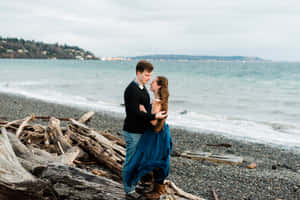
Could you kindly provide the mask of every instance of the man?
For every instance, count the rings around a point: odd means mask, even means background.
[[[151,63],[144,60],[142,60],[137,63],[136,70],[136,77],[127,87],[124,94],[124,100],[126,113],[126,117],[124,122],[123,131],[123,135],[126,142],[126,153],[125,160],[122,173],[124,178],[127,172],[128,163],[129,164],[133,155],[135,154],[137,145],[142,135],[148,127],[151,120],[158,119],[162,119],[166,118],[167,114],[163,111],[153,114],[140,111],[139,106],[142,105],[148,110],[150,109],[150,99],[149,94],[145,86],[150,80],[152,75],[153,67]],[[135,191],[134,186],[129,186],[123,181],[124,188],[127,198],[136,198],[139,196]]]

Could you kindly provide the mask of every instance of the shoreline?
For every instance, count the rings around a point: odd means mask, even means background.
[[[170,123],[166,122],[174,129],[177,129],[194,134],[198,134],[211,135],[217,137],[223,138],[243,143],[251,143],[259,145],[259,144],[264,145],[275,148],[289,151],[293,152],[297,154],[300,153],[300,146],[298,146],[287,144],[279,144],[271,142],[266,142],[265,140],[261,140],[249,137],[234,135],[229,134],[221,131],[216,131],[203,128],[189,127],[184,125],[180,125],[174,124],[174,122]],[[29,96],[30,95],[20,93],[20,94],[2,91],[0,91],[0,95],[8,96],[16,98],[26,99],[30,101],[36,101],[40,103],[50,104],[79,111],[83,111],[92,110],[97,113],[109,118],[112,120],[116,120],[122,124],[126,114],[115,110],[116,109],[112,107],[113,111],[108,111],[108,108],[94,108],[87,104],[76,103],[67,101],[65,102],[56,101],[47,99],[41,98],[37,96],[33,97]],[[174,115],[175,113],[171,113]]]
[[[207,199],[213,199],[211,192],[213,187],[220,199],[273,199],[277,198],[284,199],[300,199],[300,153],[295,151],[269,145],[242,141],[211,133],[186,131],[187,130],[170,126],[173,143],[173,149],[171,161],[171,169],[169,179],[184,190]],[[0,93],[0,118],[5,117],[9,121],[23,118],[30,114],[34,113],[38,116],[46,116],[78,118],[90,110],[82,108],[77,108],[59,104],[51,103],[18,95]],[[218,153],[233,154],[244,158],[243,164],[235,166],[222,164],[218,164],[206,161],[199,161],[174,156],[178,153],[181,153],[186,150]],[[112,113],[97,111],[89,123],[89,126],[98,130],[107,130],[120,136],[122,132],[123,118]],[[230,148],[209,146],[206,144],[221,144],[223,143],[232,145]],[[257,164],[256,169],[247,169],[247,165],[253,162]]]

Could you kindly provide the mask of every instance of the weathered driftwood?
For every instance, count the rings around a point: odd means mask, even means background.
[[[29,150],[24,145],[19,143],[17,138],[13,135],[10,135],[10,139],[14,144],[15,149],[19,149],[18,150],[19,155],[23,157],[22,160],[26,158],[27,166],[29,162],[36,167],[32,170],[35,175],[42,179],[45,179],[49,181],[57,199],[83,199],[87,200],[100,199],[125,199],[123,189],[121,184],[105,178],[96,176],[92,174],[76,168],[67,165],[59,164],[63,159],[56,159],[48,153],[47,153],[33,149]],[[31,175],[27,172],[33,180],[37,180]],[[40,194],[37,199],[42,199],[41,194]],[[63,157],[67,155],[67,153],[60,156]],[[37,186],[34,186],[34,190],[36,190]],[[25,192],[28,192],[26,188]]]
[[[93,169],[92,172],[94,174],[98,176],[100,176],[108,178],[118,182],[122,182],[121,181],[120,177],[113,173],[111,173],[107,171],[97,169]]]
[[[108,139],[125,148],[126,148],[126,144],[124,140],[119,138],[120,137],[115,136],[110,133],[106,131],[102,131],[104,132],[101,132],[101,136],[102,135]]]
[[[7,130],[10,129],[14,130],[14,132],[17,130],[20,124],[18,124],[18,123],[14,121],[12,122],[4,121],[0,121],[0,127],[3,127],[7,129]],[[19,120],[17,121],[21,121],[23,120]]]
[[[205,144],[208,146],[220,147],[224,147],[229,148],[233,146],[230,144],[224,143],[220,143],[222,144]]]
[[[30,116],[26,117],[22,123],[19,127],[16,133],[16,136],[19,137],[23,130],[26,125],[33,119],[34,119],[34,114],[33,114]]]
[[[57,199],[83,199],[87,200],[100,199],[124,199],[124,192],[121,184],[105,178],[96,176],[92,174],[76,168],[62,164],[67,159],[63,159],[69,152],[66,153],[56,158],[50,154],[44,151],[33,148],[28,149],[26,146],[21,143],[15,135],[10,134],[9,138],[15,149],[20,157],[20,160],[24,161],[25,165],[27,166],[31,165],[30,171],[40,178],[48,180],[55,194]],[[29,193],[32,199],[42,199],[43,192],[40,192],[37,198],[31,195],[38,195]],[[25,175],[27,175],[34,180],[42,180],[36,179],[26,171]],[[34,185],[33,189],[35,190],[38,188]],[[71,164],[70,163],[72,159],[65,163]],[[19,161],[15,157],[16,162]],[[12,166],[16,165],[14,162]],[[74,155],[71,151],[70,154]],[[13,152],[12,148],[11,146],[11,151]],[[25,192],[28,192],[26,188]],[[11,191],[15,192],[14,189]]]
[[[22,135],[21,134],[20,139],[23,143],[28,144],[34,144],[38,146],[43,142],[44,138],[44,133],[39,133],[39,132],[23,130]]]
[[[33,172],[37,167],[39,168],[45,166],[46,166],[50,163],[59,163],[68,165],[72,165],[74,160],[78,157],[79,153],[79,151],[78,147],[73,147],[69,149],[66,153],[60,156],[54,156],[46,151],[31,147],[27,147],[23,144],[20,141],[15,135],[8,133],[9,140],[15,153],[21,160],[22,166],[24,161],[25,168],[31,172]],[[31,166],[28,165],[30,162]]]
[[[184,191],[176,186],[172,181],[167,180],[166,179],[164,183],[168,186],[167,189],[168,191],[169,189],[169,193],[177,194],[175,195],[181,197],[182,197],[186,199],[193,200],[203,200],[205,199],[196,196],[189,193],[184,192]]]
[[[79,146],[87,151],[95,157],[97,161],[101,163],[106,165],[106,166],[120,177],[121,177],[122,163],[124,162],[125,150],[124,148],[107,139],[107,138],[103,136],[99,133],[76,121],[71,119],[69,126],[71,132],[72,130],[71,138],[77,142]]]
[[[96,142],[93,138],[74,133],[74,134],[71,135],[71,138],[77,142],[80,147],[84,149],[90,154],[94,156],[98,163],[103,164],[107,167],[113,172],[116,173],[120,178],[121,176],[122,165],[115,160],[112,156],[112,153],[107,151],[103,146]]]
[[[23,119],[19,120],[15,120],[11,122],[7,122],[5,125],[3,122],[4,126],[3,127],[7,128],[8,127],[12,125],[12,124],[16,124],[25,120]]]
[[[70,199],[95,200],[104,199],[125,200],[125,194],[123,188],[123,186],[119,183],[104,177],[94,175],[78,168],[73,167],[64,165],[54,165],[50,164],[42,173],[41,178],[46,179],[50,181],[55,191],[61,199]]]
[[[23,168],[15,154],[11,145],[5,128],[1,128],[0,141],[0,199],[13,199],[22,200],[20,199],[29,200],[35,200],[41,199],[43,193],[48,187],[44,181],[37,179]]]
[[[79,122],[84,124],[85,123],[89,121],[95,113],[96,112],[91,111],[87,113],[82,116],[78,121]]]
[[[5,128],[1,128],[0,143],[0,152],[1,150],[0,157],[0,162],[1,166],[0,170],[1,176],[1,180],[2,180],[13,183],[16,182],[30,181],[34,181],[35,179],[31,174],[26,171],[18,161],[18,160],[9,141],[7,133]]]
[[[60,125],[60,121],[57,119],[53,117],[51,117],[49,121],[49,124],[45,135],[49,135],[47,136],[45,136],[45,144],[52,143],[56,146],[57,150],[58,153],[61,154],[65,153],[68,149],[72,147],[70,143],[68,143],[62,132]],[[48,140],[50,141],[47,141]]]
[[[122,156],[125,156],[126,152],[126,149],[112,141],[108,139],[101,134],[101,132],[97,132],[92,129],[88,128],[87,126],[72,119],[71,118],[69,126],[72,131],[75,132],[72,130],[76,130],[76,132],[85,136],[91,137],[92,138],[103,146],[108,149],[112,149],[116,153],[115,157],[120,157],[123,163],[124,159]]]
[[[51,116],[35,116],[35,119],[48,120],[50,120]],[[59,119],[61,121],[68,121],[71,119],[69,118],[56,118]]]
[[[184,157],[197,160],[207,160],[213,162],[226,164],[237,165],[242,163],[243,162],[243,158],[238,156],[227,154],[228,155],[218,154],[213,154],[209,152],[197,152],[199,151],[194,152],[188,151],[186,151],[182,153],[181,156]]]
[[[219,200],[217,195],[213,187],[212,191],[214,199],[215,200]]]

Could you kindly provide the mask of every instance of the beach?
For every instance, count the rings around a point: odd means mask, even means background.
[[[212,193],[213,188],[220,199],[283,199],[292,200],[300,199],[300,153],[291,149],[274,146],[231,139],[213,133],[199,132],[193,132],[170,126],[173,143],[173,148],[171,160],[171,167],[169,179],[185,191],[196,195],[206,199],[214,199]],[[0,120],[6,120],[10,121],[24,118],[33,113],[37,116],[46,116],[78,118],[90,110],[86,108],[80,108],[47,102],[22,96],[0,93]],[[236,165],[219,164],[214,162],[193,160],[177,156],[185,150],[218,153],[231,154],[243,157],[244,161],[242,164]],[[108,130],[112,133],[122,137],[122,128],[124,116],[110,113],[97,111],[89,123],[89,126],[98,130]],[[211,146],[207,144],[230,144],[230,147]],[[251,163],[256,163],[256,169],[248,169],[247,166]]]

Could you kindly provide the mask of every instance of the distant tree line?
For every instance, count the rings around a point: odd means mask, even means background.
[[[62,45],[57,43],[53,44],[49,44],[41,42],[37,42],[33,40],[27,40],[15,38],[2,38],[0,35],[0,58],[28,58],[51,59],[78,59],[82,60],[93,59],[99,59],[95,56],[90,51],[86,51],[76,46],[70,46],[66,44]]]

